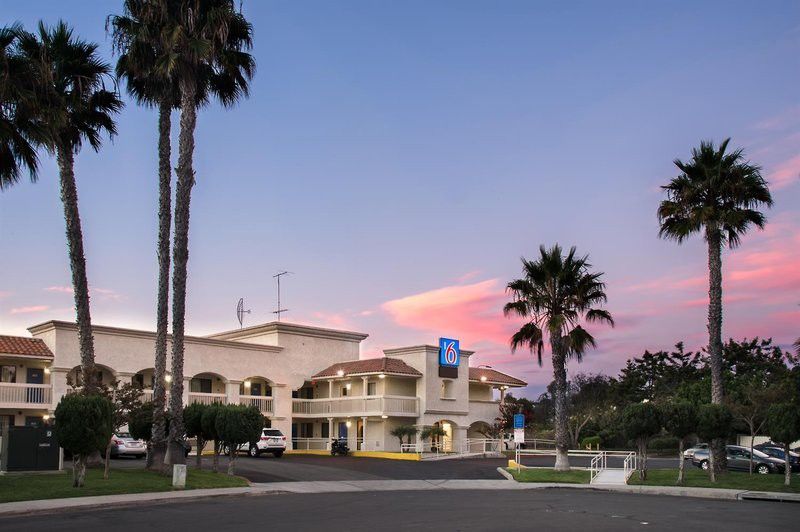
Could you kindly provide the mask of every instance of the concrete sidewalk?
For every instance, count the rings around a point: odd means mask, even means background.
[[[187,501],[197,499],[230,496],[262,495],[283,493],[304,494],[391,491],[483,490],[495,491],[500,490],[541,490],[562,488],[653,495],[663,495],[732,500],[753,499],[800,502],[800,494],[770,493],[725,489],[645,486],[606,486],[600,487],[586,484],[524,483],[500,479],[496,480],[433,480],[364,480],[342,481],[278,482],[256,484],[240,488],[203,489],[181,491],[40,500],[15,502],[0,504],[0,516],[34,513],[45,513],[68,510],[92,509],[131,505]]]

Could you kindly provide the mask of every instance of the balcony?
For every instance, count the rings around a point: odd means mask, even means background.
[[[477,418],[485,421],[490,424],[494,422],[494,420],[500,416],[500,402],[496,400],[469,400],[469,413],[470,417]]]
[[[223,404],[228,404],[227,394],[223,393],[211,393],[189,392],[189,404],[199,403],[208,405],[216,403]]]
[[[6,383],[0,383],[0,407],[12,409],[47,408],[51,406],[52,400],[52,386],[48,384]]]
[[[274,415],[274,399],[269,396],[262,396],[240,395],[240,404],[248,406],[256,406],[263,415]]]
[[[378,396],[344,397],[317,399],[293,399],[292,410],[293,415],[297,417],[321,417],[376,416],[417,417],[419,410],[417,397],[394,396],[384,395]]]

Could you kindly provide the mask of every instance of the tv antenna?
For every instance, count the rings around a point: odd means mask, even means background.
[[[281,271],[273,276],[277,282],[277,309],[272,313],[277,315],[277,321],[280,321],[282,313],[289,311],[281,307],[281,277],[288,274],[292,274],[292,272],[286,271]]]
[[[240,330],[243,326],[244,313],[250,314],[252,310],[244,310],[244,299],[240,298],[237,304],[236,313],[240,326]]]

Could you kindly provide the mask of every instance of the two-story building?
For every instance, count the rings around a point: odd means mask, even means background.
[[[469,367],[470,351],[459,350],[455,363],[443,371],[440,347],[425,345],[384,350],[384,357],[360,359],[360,345],[367,334],[279,322],[273,322],[202,337],[185,337],[184,384],[184,404],[213,402],[254,405],[261,410],[271,426],[281,429],[295,448],[324,449],[332,437],[347,437],[352,450],[399,451],[401,442],[389,433],[399,425],[440,426],[446,434],[437,441],[447,451],[466,438],[482,437],[482,431],[498,417],[500,402],[508,388],[526,386],[525,382],[487,367]],[[80,358],[76,325],[68,322],[50,321],[29,328],[32,337],[0,336],[0,419],[13,424],[37,424],[51,417],[58,402],[80,375]],[[152,399],[155,332],[94,325],[97,378],[104,383],[115,381],[136,383],[143,388],[143,401]]]

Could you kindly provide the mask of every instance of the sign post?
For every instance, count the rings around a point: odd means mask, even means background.
[[[524,425],[525,427],[525,418],[524,414],[519,413],[514,415],[513,419],[514,433],[514,439],[515,445],[519,448],[524,443],[525,439]]]

